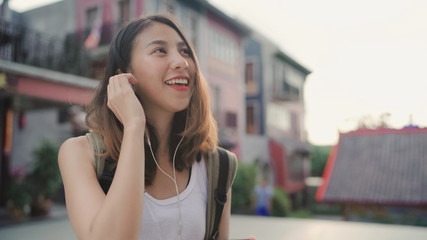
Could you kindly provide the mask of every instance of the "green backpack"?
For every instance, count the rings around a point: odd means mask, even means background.
[[[234,154],[222,148],[217,147],[217,151],[204,157],[207,168],[208,182],[208,202],[206,218],[206,231],[204,240],[213,240],[217,238],[219,224],[224,206],[227,200],[227,194],[234,180],[237,168],[237,159]],[[113,160],[105,159],[99,155],[105,153],[105,147],[102,136],[98,133],[92,132],[86,134],[94,150],[94,160],[93,164],[99,182],[104,192],[107,193],[114,176],[115,169],[108,167],[104,167],[113,163]]]

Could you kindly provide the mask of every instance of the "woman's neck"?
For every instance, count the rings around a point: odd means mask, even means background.
[[[169,138],[171,130],[172,122],[174,115],[174,113],[165,113],[155,112],[151,112],[146,114],[149,122],[151,123],[156,130],[157,135],[158,133],[159,142],[158,153],[163,152],[168,153],[169,151]]]

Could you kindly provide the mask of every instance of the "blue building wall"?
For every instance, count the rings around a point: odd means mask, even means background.
[[[259,114],[259,135],[265,135],[265,119],[264,112],[265,114],[264,107],[265,107],[263,95],[263,70],[262,47],[260,43],[251,37],[248,37],[245,41],[244,49],[245,53],[245,60],[252,57],[257,59],[256,80],[258,80],[258,86],[259,86],[257,94],[253,95],[246,95],[246,103],[251,102],[258,102],[260,116]]]

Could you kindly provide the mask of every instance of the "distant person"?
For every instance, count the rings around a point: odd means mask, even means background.
[[[265,216],[269,216],[270,214],[271,201],[273,196],[273,187],[269,186],[266,179],[262,179],[260,184],[256,185],[255,187],[256,203],[256,207],[255,211],[256,215]]]
[[[202,75],[195,52],[186,36],[174,21],[167,17],[157,15],[134,20],[121,29],[111,44],[105,76],[101,82],[89,107],[86,122],[91,132],[84,136],[72,138],[63,143],[59,153],[59,164],[65,189],[66,202],[70,221],[78,239],[146,239],[153,240],[184,239],[211,239],[211,228],[207,226],[208,215],[207,206],[214,196],[209,194],[211,187],[208,167],[214,161],[219,161],[217,146],[217,125],[211,114],[207,84]],[[219,223],[217,239],[227,239],[229,234],[231,191],[227,189],[226,202]],[[225,150],[229,160],[229,176],[235,177],[236,156]]]

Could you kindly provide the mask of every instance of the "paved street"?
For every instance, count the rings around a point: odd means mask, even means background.
[[[309,220],[282,218],[270,218],[250,216],[232,215],[231,222],[230,239],[243,239],[248,236],[256,236],[258,240],[291,240],[295,239],[302,240],[400,240],[406,239],[417,240],[427,240],[427,228],[392,225],[360,223],[323,220]],[[75,240],[75,237],[67,217],[57,217],[47,220],[30,222],[23,224],[0,228],[0,239],[5,240],[51,240],[55,239],[68,240]]]
[[[70,223],[67,218],[62,218],[60,219],[52,219],[40,221],[31,222],[12,226],[4,228],[0,228],[0,239],[3,240],[54,240],[75,240],[76,238],[71,227]]]
[[[337,240],[401,240],[405,239],[418,240],[427,240],[427,228],[407,226],[378,224],[364,223],[346,222],[326,220],[299,219],[283,218],[274,218],[240,216],[233,215],[231,221],[231,231],[230,238],[241,239],[245,236],[256,236],[258,240]]]

